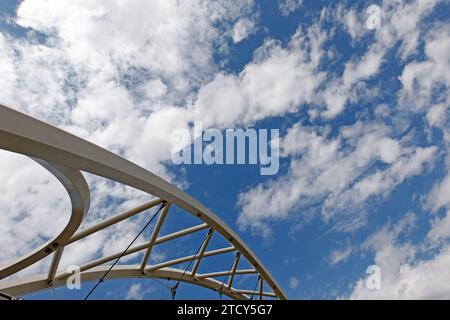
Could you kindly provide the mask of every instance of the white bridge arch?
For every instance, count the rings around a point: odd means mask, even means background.
[[[253,297],[287,299],[287,296],[258,258],[236,233],[211,211],[195,199],[168,182],[131,162],[100,147],[45,123],[4,106],[0,104],[0,148],[31,157],[47,169],[63,184],[69,195],[72,206],[71,218],[65,228],[55,237],[43,245],[12,262],[0,267],[0,297],[16,297],[40,290],[64,285],[70,274],[57,271],[65,247],[94,233],[148,209],[159,205],[162,209],[148,242],[130,247],[127,251],[107,256],[88,262],[80,267],[82,281],[99,280],[109,270],[109,266],[105,264],[126,255],[143,251],[144,257],[139,265],[116,265],[108,274],[107,279],[148,277],[181,281],[218,291],[232,298],[245,300]],[[89,189],[81,171],[88,172],[138,189],[156,197],[150,201],[134,208],[118,214],[85,229],[79,230],[84,218],[88,212],[90,199]],[[148,259],[154,246],[205,229],[209,230],[204,241],[196,254],[148,266]],[[159,233],[172,204],[198,217],[200,223],[196,226],[184,229],[161,237]],[[198,269],[201,263],[206,263],[208,256],[219,255],[228,252],[236,252],[236,257],[230,270],[224,270],[211,273],[199,273]],[[4,279],[41,260],[49,255],[53,255],[49,271],[45,274],[11,280]],[[259,280],[257,288],[242,289],[233,287],[235,276],[241,274],[256,274]],[[218,234],[229,243],[229,247],[208,251],[208,243],[213,233]],[[172,266],[188,261],[194,262],[192,269],[188,271],[172,268]],[[239,261],[242,256],[251,264],[252,269],[239,269]],[[227,276],[229,281],[225,284],[215,278]]]

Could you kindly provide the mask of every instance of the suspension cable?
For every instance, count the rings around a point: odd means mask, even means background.
[[[166,288],[171,289],[171,286],[163,282],[158,279],[151,277],[148,278],[163,286]]]
[[[223,289],[225,283],[228,278],[228,277],[232,271],[234,265],[240,254],[241,253],[237,252],[236,255],[235,259],[234,259],[232,264],[222,283],[218,291],[220,299],[222,299]]]
[[[182,281],[187,271],[190,267],[192,263],[195,259],[199,253],[202,247],[206,240],[213,230],[213,228],[210,228],[205,238],[200,245],[196,252],[193,256],[186,268],[185,268],[183,273],[175,285],[170,288],[172,296],[172,300],[174,300],[176,296],[177,290],[181,281]]]
[[[106,277],[118,262],[125,254],[128,250],[139,237],[151,223],[158,214],[167,203],[166,201],[163,201],[160,207],[136,236],[121,254],[110,267],[98,281],[95,285],[86,296],[84,299],[86,301],[99,285],[99,284],[103,282]]]
[[[150,279],[150,280],[154,281],[164,287],[170,290],[171,289],[170,285],[166,284],[158,279],[150,276],[145,273],[142,274],[138,276],[139,279],[142,279],[143,275],[145,275],[146,279]]]
[[[255,286],[252,292],[250,300],[253,300],[254,296],[255,293],[258,285],[261,279],[261,275],[259,275],[257,279],[256,285]]]

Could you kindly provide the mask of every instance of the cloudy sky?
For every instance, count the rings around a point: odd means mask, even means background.
[[[450,298],[450,2],[445,0],[324,1],[310,0],[228,0],[212,1],[190,0],[91,0],[8,0],[0,2],[0,102],[79,136],[116,153],[173,182],[213,210],[236,231],[260,257],[291,298],[305,299],[390,298]],[[30,159],[2,151],[0,155],[0,264],[46,241],[66,224],[70,210],[69,199],[57,181]],[[261,176],[256,165],[173,165],[170,161],[170,138],[172,131],[190,127],[195,120],[202,120],[204,128],[276,128],[280,130],[281,166],[277,176]],[[63,267],[122,250],[142,226],[146,216],[136,218],[92,236],[64,251]],[[85,226],[149,199],[141,192],[86,174],[92,193],[92,205]],[[96,293],[96,298],[158,299],[171,297],[167,289],[150,280],[106,282]],[[62,289],[32,295],[28,298],[80,298],[84,293]],[[378,291],[366,286],[367,267],[376,264],[381,272],[381,285]],[[156,250],[154,260],[192,253],[179,245]],[[217,294],[183,285],[179,297],[217,298]],[[380,28],[368,28],[368,6],[380,6]],[[162,232],[174,231],[190,218],[175,210],[175,215]],[[24,270],[22,274],[46,271],[48,260]]]

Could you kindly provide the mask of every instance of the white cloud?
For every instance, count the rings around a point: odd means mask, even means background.
[[[330,255],[329,258],[330,264],[333,265],[333,266],[338,264],[339,263],[346,261],[351,254],[352,254],[353,250],[351,246],[347,246],[341,250],[333,250]]]
[[[3,77],[0,77],[0,88],[2,88],[3,97],[4,101],[12,101],[13,97],[13,87],[16,80],[17,76],[14,69],[14,64],[12,48],[7,43],[8,39],[0,33],[0,73]]]
[[[142,300],[144,296],[145,293],[140,283],[134,283],[136,284],[132,284],[127,292],[126,291],[125,298],[127,300]]]
[[[450,173],[441,180],[441,181],[436,183],[428,196],[427,201],[427,207],[430,208],[435,212],[444,207],[450,208]]]
[[[298,285],[299,285],[299,281],[297,277],[293,276],[290,279],[289,285],[291,289],[297,289]]]
[[[38,247],[61,232],[69,220],[71,211],[70,201],[64,188],[56,178],[31,159],[2,150],[0,160],[0,181],[3,181],[0,185],[0,236],[3,244],[0,253],[0,264],[2,265],[8,261],[17,258],[32,248]]]
[[[392,246],[383,248],[379,255],[384,254],[386,257],[380,257],[376,259],[376,263],[380,265],[382,272],[382,279],[381,290],[368,290],[365,284],[364,280],[360,280],[354,289],[350,299],[444,299],[446,300],[450,298],[450,292],[448,285],[450,279],[448,269],[450,266],[450,247],[443,248],[433,259],[421,261],[414,263],[406,262],[407,258],[402,256],[404,248]],[[391,273],[384,271],[384,266],[396,269]],[[398,260],[396,255],[399,255]]]
[[[363,247],[367,250],[372,250],[375,252],[374,263],[380,267],[381,273],[381,286],[380,290],[375,290],[369,289],[366,285],[366,278],[362,278],[356,283],[350,296],[351,299],[450,299],[450,290],[448,286],[450,279],[450,274],[448,270],[450,266],[450,247],[445,244],[440,247],[437,253],[428,258],[419,259],[415,256],[423,250],[428,250],[428,246],[417,245],[413,245],[409,243],[399,243],[398,237],[400,233],[408,232],[408,228],[414,225],[414,215],[408,213],[403,220],[397,225],[384,227],[369,238],[365,243]],[[444,223],[440,228],[444,227],[447,221],[436,221],[432,229],[436,229],[437,224]]]
[[[316,70],[322,54],[320,46],[320,42],[325,38],[315,26],[310,28],[306,34],[298,32],[294,35],[287,47],[282,47],[279,42],[272,40],[267,40],[255,53],[254,59],[238,74],[218,74],[215,79],[201,88],[198,97],[193,106],[195,117],[202,120],[205,126],[225,127],[230,126],[252,124],[267,117],[283,115],[298,110],[303,104],[313,101],[316,89],[325,75]]]
[[[447,106],[447,110],[450,102],[449,94],[450,86],[450,76],[447,71],[450,67],[450,25],[444,25],[438,26],[427,35],[425,47],[426,60],[419,62],[414,61],[406,65],[400,77],[402,85],[402,89],[399,93],[400,101],[409,109],[421,111],[434,105],[431,101],[433,95],[439,94],[438,97],[439,102]],[[433,122],[433,114],[439,113],[443,113],[442,107],[435,107],[429,111],[429,120]]]
[[[343,14],[342,21],[343,23],[346,27],[347,32],[349,33],[353,40],[357,39],[363,35],[367,32],[367,28],[364,26],[364,22],[360,14],[357,13],[355,9],[351,9],[344,13]],[[343,11],[339,11],[340,14]]]
[[[431,12],[437,2],[436,0],[423,1],[419,0],[409,2],[385,0],[381,6],[381,28],[374,30],[367,29],[363,20],[367,18],[364,12],[357,12],[353,9],[346,9],[339,6],[335,11],[336,19],[342,23],[355,42],[363,35],[369,32],[374,34],[375,40],[369,47],[366,53],[355,60],[346,64],[344,72],[341,76],[328,81],[327,85],[317,97],[326,106],[326,110],[321,113],[324,118],[334,118],[343,111],[348,101],[356,102],[368,97],[367,90],[358,91],[358,84],[362,83],[377,74],[382,64],[384,56],[389,49],[399,44],[398,55],[403,60],[416,53],[420,37],[423,33],[420,21]],[[414,62],[408,69],[405,68],[406,74],[402,75],[402,82],[407,82],[412,78],[414,73],[423,71],[422,79],[429,70],[428,66],[422,65],[416,71]],[[442,43],[449,43],[445,40],[442,40]]]
[[[426,115],[426,118],[430,126],[440,127],[444,127],[445,125],[448,121],[447,117],[448,107],[447,108],[445,104],[439,104],[431,107],[428,111]]]
[[[393,127],[368,122],[365,129],[360,122],[341,129],[339,135],[334,138],[327,138],[329,128],[313,125],[307,129],[297,125],[289,129],[281,145],[284,151],[284,156],[291,156],[289,169],[286,175],[277,179],[261,183],[239,195],[239,204],[242,210],[237,220],[242,228],[250,226],[266,235],[270,234],[269,221],[287,218],[291,212],[305,209],[311,204],[317,205],[325,221],[334,221],[334,229],[343,230],[353,230],[364,224],[367,209],[363,207],[369,199],[385,199],[399,185],[412,176],[421,174],[428,166],[432,164],[437,153],[437,147],[415,147],[404,141],[393,139]],[[363,99],[370,99],[370,93],[363,83],[377,75],[384,61],[386,52],[396,44],[400,44],[399,57],[404,60],[416,52],[418,35],[424,34],[420,21],[429,14],[437,1],[414,1],[407,3],[385,1],[382,6],[382,29],[374,31],[375,40],[363,55],[356,56],[346,63],[341,76],[329,76],[319,81],[320,90],[312,95],[309,113],[314,120],[318,114],[327,119],[333,119],[342,113],[348,101],[364,104]],[[445,64],[449,50],[445,50],[447,27],[442,28],[428,36],[425,49],[428,56],[441,63],[439,72],[449,69]],[[339,8],[336,13],[322,12],[322,18],[328,14],[351,18],[349,29],[354,41],[361,36],[355,29],[360,23],[360,16],[355,11]],[[441,104],[428,112],[428,122],[445,126],[445,108]],[[411,94],[411,100],[416,99],[415,82],[411,79],[409,87],[405,79],[402,92],[399,96],[401,105],[405,97]],[[444,199],[445,187],[441,193],[436,185],[433,195]],[[385,164],[382,169],[376,170],[372,169],[376,160]],[[416,77],[422,79],[426,78],[425,72],[433,71],[427,69]],[[424,63],[427,68],[430,62],[426,61],[417,64]],[[395,104],[387,108],[398,108]],[[437,34],[445,34],[439,39]]]
[[[157,80],[150,80],[142,84],[142,89],[147,99],[151,99],[160,98],[164,96],[167,92],[167,86],[159,79],[155,79]]]
[[[87,3],[80,1],[67,1],[63,3],[54,3],[47,1],[23,1],[18,10],[18,23],[25,27],[29,27],[47,34],[54,34],[65,55],[73,65],[99,71],[110,76],[119,71],[118,68],[144,68],[150,70],[153,75],[170,79],[172,88],[184,91],[190,87],[189,83],[201,79],[205,72],[211,71],[212,63],[212,47],[214,42],[220,40],[218,32],[212,25],[215,21],[229,19],[228,14],[233,15],[240,13],[231,11],[228,13],[218,12],[227,1],[219,1],[216,6],[209,6],[207,2],[194,0],[182,1],[155,1],[151,2],[136,0],[130,1],[125,5],[119,1],[94,0]],[[253,5],[250,1],[240,4],[234,3],[236,10]]]
[[[255,21],[252,20],[247,18],[242,18],[237,21],[234,26],[232,30],[232,38],[234,43],[238,43],[240,42],[246,38],[254,32],[255,25]]]
[[[370,34],[374,34],[375,38],[374,46],[384,50],[391,48],[396,44],[400,45],[398,53],[401,59],[405,60],[409,56],[415,54],[419,43],[420,36],[423,31],[421,23],[422,19],[428,16],[438,2],[437,0],[391,1],[393,0],[385,0],[379,4],[380,8],[380,28],[376,29],[369,29],[366,25],[366,21],[369,17],[366,11],[372,3],[367,4],[367,6],[356,9],[339,6],[335,11],[337,21],[341,22],[354,41],[359,40],[363,35]]]
[[[437,150],[437,147],[419,148],[421,147],[411,150],[403,149],[403,156],[394,162],[388,162],[392,165],[388,169],[378,170],[374,173],[367,176],[356,182],[352,188],[339,195],[340,199],[338,209],[344,202],[346,206],[348,202],[355,204],[357,204],[367,200],[370,196],[379,195],[387,196],[395,187],[403,182],[407,178],[421,173],[424,169],[425,165],[432,163]],[[335,202],[332,200],[330,206],[336,206]]]
[[[400,41],[401,46],[399,50],[399,54],[402,59],[406,59],[409,55],[414,54],[419,43],[419,38],[422,31],[421,28],[421,20],[429,14],[438,2],[437,0],[430,0],[400,1],[385,0],[382,4],[381,9],[381,17],[382,23],[381,28],[377,34],[377,39],[382,46],[391,47]]]
[[[433,242],[445,240],[449,238],[450,236],[450,211],[448,211],[446,215],[441,219],[440,218],[436,218],[432,223],[432,227],[429,232],[427,236],[429,240]]]
[[[382,63],[382,60],[385,53],[384,50],[380,50],[377,46],[372,46],[367,53],[356,61],[348,62],[341,78],[337,78],[330,82],[319,96],[318,99],[323,101],[326,106],[326,111],[324,111],[322,115],[326,118],[334,118],[342,112],[347,102],[358,87],[356,85],[362,81],[368,80],[377,73]]]
[[[242,228],[250,227],[266,235],[270,234],[269,222],[286,218],[292,213],[305,210],[311,204],[319,204],[319,210],[325,222],[333,222],[333,228],[340,230],[354,230],[365,223],[366,214],[363,206],[369,199],[386,198],[394,188],[410,177],[421,173],[428,165],[433,163],[436,147],[423,148],[402,146],[400,141],[389,137],[391,128],[381,125],[359,122],[351,126],[341,128],[338,136],[330,138],[326,128],[306,127],[296,123],[281,140],[282,156],[291,156],[291,163],[287,174],[265,183],[261,183],[239,195],[239,203],[241,211],[237,221]],[[373,166],[378,160],[385,163],[382,169],[373,170]]]
[[[300,8],[303,3],[303,0],[281,0],[279,3],[279,7],[278,7],[280,11],[283,16],[287,16],[298,9],[299,8]]]

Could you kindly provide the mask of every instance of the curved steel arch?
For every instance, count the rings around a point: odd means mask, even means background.
[[[26,254],[20,258],[4,267],[0,267],[0,279],[17,272],[44,258],[54,251],[59,251],[62,246],[70,239],[80,226],[88,210],[90,201],[90,197],[88,185],[80,171],[58,165],[53,165],[43,160],[33,159],[47,169],[51,173],[62,183],[69,195],[72,207],[71,215],[68,223],[64,229],[55,237],[39,247]]]
[[[258,258],[236,233],[211,211],[195,199],[168,182],[131,162],[100,147],[52,126],[4,106],[0,104],[0,148],[32,157],[52,172],[63,184],[71,197],[72,205],[72,215],[69,223],[60,235],[40,248],[15,262],[4,267],[0,267],[0,291],[9,294],[20,290],[22,294],[46,288],[52,285],[60,285],[70,274],[58,272],[58,266],[65,246],[77,241],[109,226],[157,205],[163,202],[164,208],[156,223],[150,240],[146,243],[131,247],[125,254],[146,250],[140,266],[117,267],[112,273],[111,277],[133,277],[139,275],[166,278],[179,280],[180,270],[168,268],[173,265],[191,260],[195,261],[193,268],[187,275],[185,281],[216,290],[217,281],[212,278],[229,274],[229,283],[220,290],[232,298],[241,299],[249,298],[248,294],[254,295],[252,291],[233,288],[234,275],[253,272],[259,276],[259,289],[257,294],[261,298],[271,296],[287,300],[287,296]],[[84,230],[77,231],[89,207],[89,192],[85,181],[80,171],[85,171],[135,188],[157,197],[157,198],[130,210],[125,211]],[[153,246],[205,229],[211,229],[206,238],[198,254],[173,260],[150,266],[146,265]],[[204,223],[164,236],[159,236],[159,232],[169,211],[171,205],[176,205],[200,219]],[[8,282],[2,279],[16,273],[55,251],[48,276],[28,280]],[[237,251],[232,270],[206,274],[198,274],[198,268],[204,257]],[[122,253],[118,253],[95,260],[81,266],[82,278],[95,280],[102,271],[101,265],[119,257]],[[207,251],[208,243],[214,233],[220,235],[231,244],[229,248]],[[238,266],[240,257],[247,259],[254,269],[248,270],[239,270]],[[264,283],[271,292],[263,292]]]

